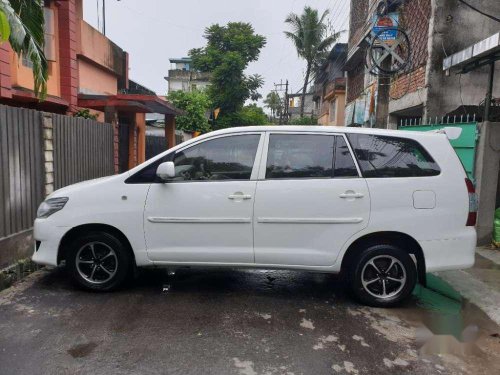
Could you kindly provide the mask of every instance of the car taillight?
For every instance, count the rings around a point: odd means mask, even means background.
[[[466,226],[475,226],[477,218],[478,202],[477,194],[476,194],[474,185],[470,179],[466,178],[465,181],[467,188],[469,200],[469,211],[467,219]]]

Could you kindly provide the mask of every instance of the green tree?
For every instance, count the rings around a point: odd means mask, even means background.
[[[234,119],[238,116],[232,116],[242,109],[246,100],[256,100],[261,97],[257,90],[263,85],[263,78],[258,75],[247,76],[244,72],[249,63],[257,60],[261,49],[266,45],[266,38],[255,33],[250,23],[232,22],[224,26],[216,24],[207,28],[203,37],[208,41],[205,47],[191,50],[189,54],[193,60],[193,67],[199,71],[212,73],[208,93],[214,108],[220,108],[221,116],[217,119],[218,127],[226,126],[231,118]]]
[[[259,107],[255,104],[251,104],[242,107],[238,112],[230,113],[220,118],[217,123],[218,127],[223,128],[230,127],[236,125],[241,126],[262,125],[266,125],[270,123],[267,116],[261,107]]]
[[[299,15],[292,13],[288,15],[285,21],[291,28],[291,31],[285,31],[286,38],[291,39],[297,51],[298,56],[302,58],[306,61],[306,72],[304,80],[300,110],[300,116],[303,117],[304,113],[304,109],[305,97],[309,80],[311,75],[324,60],[333,43],[339,38],[341,32],[335,32],[329,35],[326,19],[330,11],[326,10],[320,17],[317,9],[306,6],[302,14]]]
[[[33,64],[34,92],[39,98],[44,99],[47,91],[48,64],[43,51],[44,41],[44,25],[43,0],[0,0],[0,42],[9,41],[12,48],[16,54],[25,56]]]
[[[266,107],[270,109],[271,111],[271,115],[274,119],[277,115],[279,117],[281,114],[283,110],[283,104],[281,99],[278,93],[274,91],[272,91],[267,95],[265,100],[263,101]]]
[[[206,115],[210,108],[210,101],[206,92],[195,90],[191,92],[176,91],[172,92],[168,95],[168,99],[177,107],[185,111],[185,114],[176,117],[176,127],[181,130],[192,132],[198,131],[202,133],[210,132],[211,128]]]

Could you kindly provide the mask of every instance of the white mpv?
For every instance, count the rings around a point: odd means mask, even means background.
[[[362,303],[379,306],[391,306],[409,296],[417,281],[425,283],[425,272],[472,267],[474,262],[476,202],[474,188],[445,134],[387,130],[326,127],[260,126],[228,129],[209,133],[172,148],[125,173],[69,186],[54,192],[40,206],[34,226],[35,249],[33,260],[40,264],[57,265],[64,261],[71,276],[79,285],[89,289],[106,291],[118,288],[135,267],[163,267],[176,268],[188,266],[244,267],[342,273],[354,294]]]

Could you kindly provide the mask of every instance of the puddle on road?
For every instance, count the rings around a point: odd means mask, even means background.
[[[488,316],[475,305],[465,299],[447,283],[434,275],[427,274],[427,287],[417,285],[413,292],[413,301],[405,307],[390,310],[397,315],[412,324],[415,328],[416,341],[420,349],[420,355],[453,355],[463,359],[469,364],[482,368],[485,372],[497,373],[500,369],[500,339],[496,337],[500,329]]]

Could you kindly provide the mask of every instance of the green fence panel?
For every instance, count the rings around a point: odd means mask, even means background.
[[[469,178],[474,181],[474,168],[478,131],[477,122],[471,122],[467,123],[436,124],[424,125],[419,125],[399,126],[399,130],[408,131],[427,131],[438,130],[447,127],[458,127],[462,128],[462,132],[459,138],[455,140],[451,140],[450,143],[455,150],[465,169]]]

